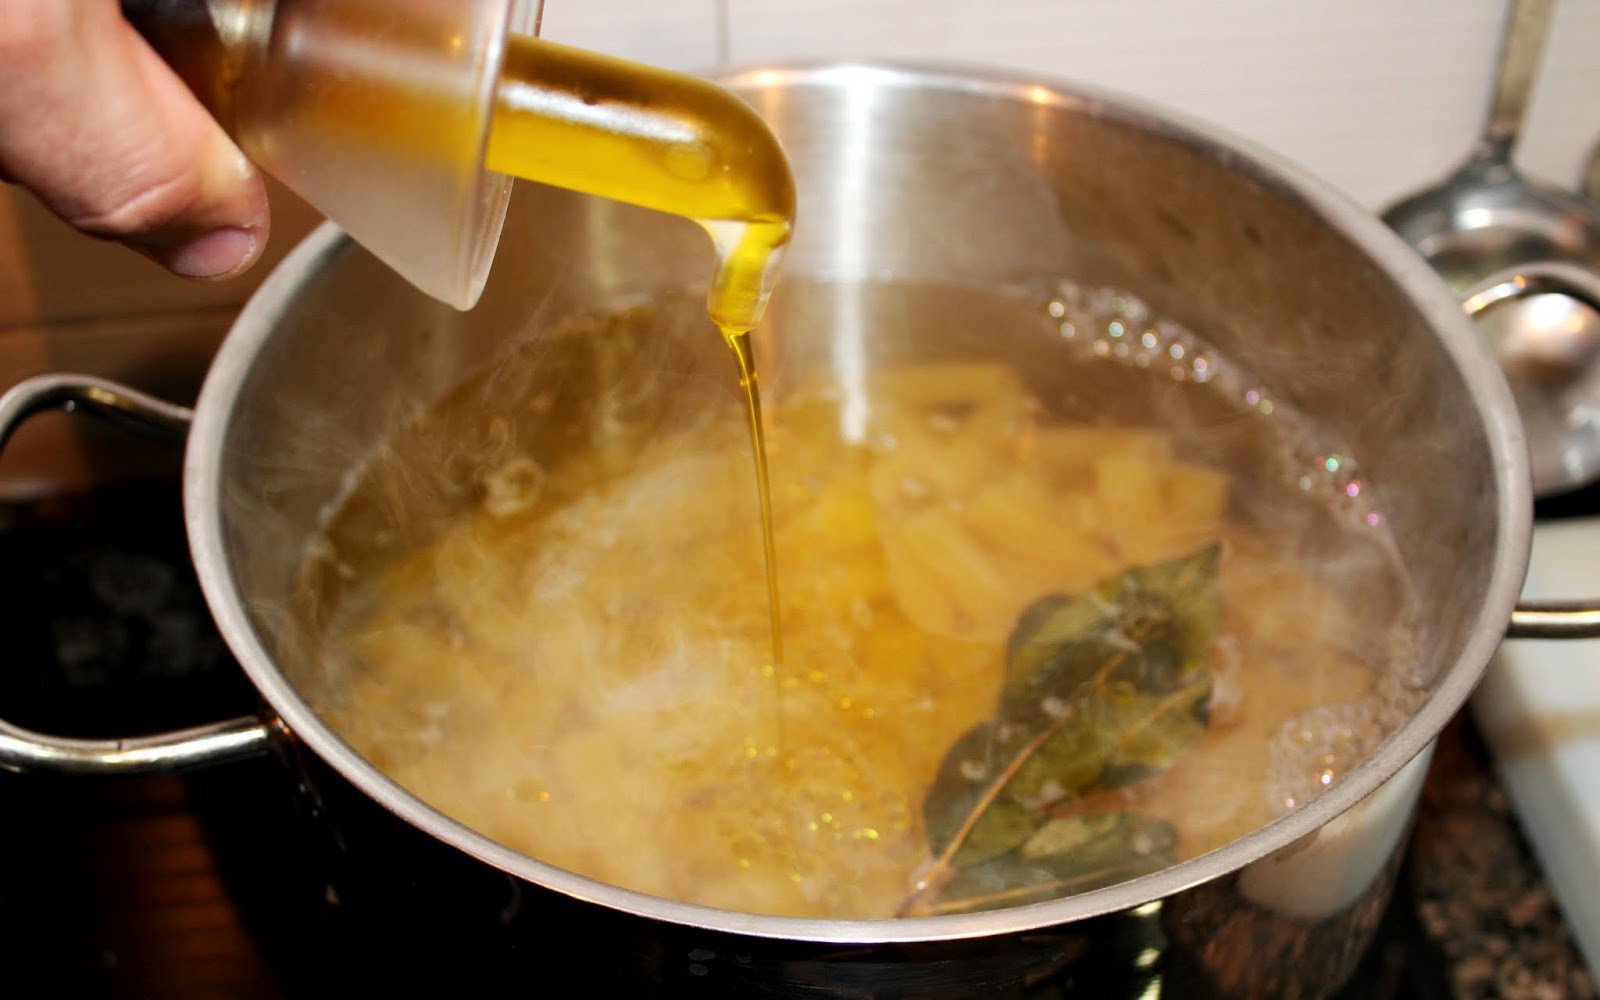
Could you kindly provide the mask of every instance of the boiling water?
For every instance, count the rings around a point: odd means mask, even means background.
[[[1171,860],[1194,856],[1246,834],[1340,779],[1419,699],[1405,589],[1375,490],[1346,453],[1199,341],[1121,292],[1068,285],[1012,290],[795,284],[774,305],[766,342],[773,550],[762,557],[740,394],[725,376],[727,360],[693,296],[670,296],[542,334],[395,436],[358,482],[307,559],[297,603],[307,647],[289,662],[298,684],[346,741],[426,802],[503,843],[566,869],[657,895],[746,911],[829,917],[887,917],[904,911],[931,859],[922,810],[948,748],[993,712],[1006,671],[1006,640],[1023,610],[1045,593],[1076,594],[1100,580],[1221,541],[1222,621],[1207,664],[1213,677],[1204,731],[1171,766],[1141,780],[1095,789],[1062,807],[1161,816],[1178,831]],[[772,663],[762,567],[775,565],[782,577],[784,675]]]

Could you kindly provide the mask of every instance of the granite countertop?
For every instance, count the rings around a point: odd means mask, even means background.
[[[271,785],[271,763],[256,761],[186,777],[74,780],[0,774],[0,800],[37,819],[29,824],[0,824],[0,849],[30,862],[0,883],[0,956],[27,981],[29,969],[76,996],[289,996],[306,963],[298,929],[321,886],[310,886],[285,843],[295,817],[263,806],[262,782]],[[9,722],[100,737],[191,724],[251,709],[255,698],[212,628],[187,559],[174,482],[163,481],[28,507],[0,507],[0,557],[7,569],[0,609],[12,661],[0,676],[0,707]],[[1346,995],[1362,997],[1594,998],[1595,986],[1522,834],[1485,749],[1468,719],[1458,719],[1443,733],[1422,796],[1415,831],[1396,894],[1374,946]],[[250,858],[248,869],[229,869],[229,856]]]
[[[1443,733],[1424,789],[1400,893],[1408,895],[1426,939],[1440,951],[1451,997],[1503,997],[1512,1000],[1553,1000],[1596,996],[1593,979],[1575,948],[1571,935],[1520,829],[1486,751],[1469,720],[1460,717]]]

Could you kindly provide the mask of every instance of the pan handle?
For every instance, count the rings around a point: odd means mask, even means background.
[[[1539,294],[1555,293],[1570,296],[1600,311],[1600,276],[1573,265],[1554,262],[1535,262],[1491,277],[1467,292],[1462,301],[1468,316],[1475,319],[1486,310],[1498,304]],[[1600,599],[1569,601],[1518,601],[1505,632],[1507,638],[1576,639],[1600,637]]]
[[[1532,262],[1503,271],[1485,279],[1466,291],[1462,298],[1462,305],[1469,318],[1475,320],[1490,307],[1509,301],[1541,294],[1558,294],[1567,296],[1600,310],[1600,275],[1579,266],[1551,260]]]
[[[258,754],[267,748],[271,727],[257,717],[247,716],[200,727],[135,738],[104,740],[69,739],[31,732],[0,720],[0,769],[15,771],[134,774],[170,771],[196,765],[217,763]],[[0,397],[0,450],[25,419],[49,409],[88,413],[134,431],[181,441],[192,419],[192,411],[105,380],[82,375],[60,374],[35,377],[19,383]]]
[[[1600,602],[1570,601],[1533,601],[1521,600],[1513,611],[1504,636],[1515,639],[1576,639],[1600,637]]]

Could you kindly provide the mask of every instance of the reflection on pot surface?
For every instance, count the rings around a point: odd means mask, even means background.
[[[1023,904],[1113,884],[1223,846],[1311,799],[1341,778],[1412,712],[1423,695],[1408,589],[1375,487],[1343,445],[1225,356],[1130,293],[1054,280],[1006,289],[881,283],[839,287],[798,280],[785,287],[758,339],[767,391],[785,656],[773,656],[747,442],[726,354],[692,291],[590,316],[521,343],[396,433],[366,467],[312,548],[297,596],[300,652],[286,663],[298,686],[349,743],[427,803],[505,844],[573,872],[666,898],[749,912],[837,919],[929,915]],[[854,366],[835,365],[825,305],[850,299],[874,337]]]

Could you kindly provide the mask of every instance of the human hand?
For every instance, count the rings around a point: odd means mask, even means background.
[[[122,17],[117,0],[0,0],[0,177],[29,188],[64,221],[91,235],[125,243],[177,274],[193,278],[224,278],[248,268],[264,248],[270,227],[266,195],[257,171],[181,82]]]

